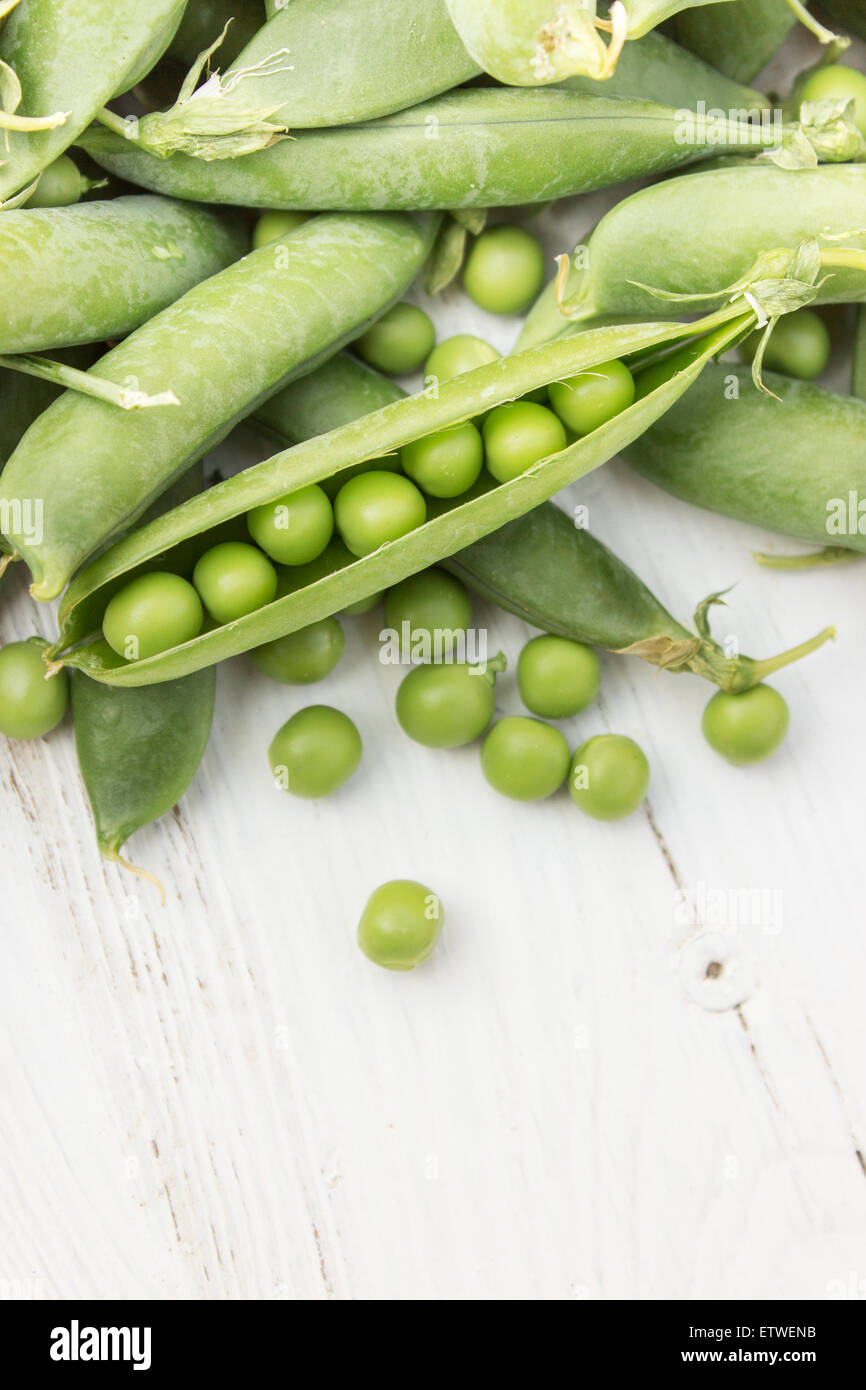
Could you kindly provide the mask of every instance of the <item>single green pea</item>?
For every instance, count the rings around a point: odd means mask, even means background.
[[[254,546],[240,542],[225,542],[208,549],[198,561],[193,572],[193,583],[211,618],[219,625],[232,622],[272,602],[277,593],[277,572],[264,554]]]
[[[63,154],[45,168],[40,176],[36,189],[27,200],[25,206],[29,208],[45,208],[67,206],[78,203],[83,195],[91,185],[91,181],[84,176],[70,157]]]
[[[326,797],[338,790],[356,771],[362,757],[362,741],[357,729],[351,719],[339,710],[325,705],[311,705],[297,712],[278,730],[267,751],[276,786],[296,796],[309,799]]]
[[[435,342],[435,328],[430,318],[423,310],[412,304],[398,303],[377,320],[355,343],[355,350],[362,360],[382,372],[394,375],[409,374],[419,369],[433,349]]]
[[[416,742],[435,748],[456,748],[472,742],[484,733],[495,711],[494,683],[497,674],[506,668],[505,657],[500,652],[494,659],[482,664],[450,663],[418,666],[408,673],[399,686],[395,704],[398,721],[404,732]]]
[[[783,743],[789,726],[789,709],[783,697],[772,687],[760,684],[736,695],[718,691],[708,703],[703,713],[702,728],[706,740],[715,751],[735,766],[745,766],[761,762],[773,754]]]
[[[587,435],[629,407],[635,399],[635,383],[631,371],[620,361],[615,359],[595,366],[562,381],[552,383],[548,388],[550,403],[564,425],[578,435]]]
[[[28,739],[40,737],[52,731],[63,719],[69,700],[69,683],[66,671],[62,669],[49,678],[42,655],[47,643],[35,639],[8,644],[0,649],[0,734],[17,739]]]
[[[524,801],[534,801],[546,798],[561,788],[568,772],[570,752],[566,739],[559,730],[537,719],[520,716],[508,716],[498,721],[487,735],[481,749],[481,763],[484,776],[493,788],[509,798]]]
[[[400,452],[404,472],[427,494],[439,498],[452,498],[466,492],[477,480],[484,462],[484,451],[480,432],[472,422],[464,422],[446,428],[405,445]]]
[[[866,135],[866,75],[850,66],[839,64],[819,68],[809,75],[800,89],[800,100],[805,101],[854,101],[854,122],[862,134]]]
[[[564,449],[567,441],[563,425],[554,413],[545,406],[525,401],[517,401],[493,407],[484,422],[483,436],[487,467],[494,478],[501,483],[507,482],[523,473],[538,461]]]
[[[467,259],[463,279],[464,287],[471,298],[482,308],[494,313],[506,315],[523,312],[536,298],[544,284],[545,266],[544,252],[538,239],[523,228],[503,224],[486,230],[477,237]]]
[[[813,310],[804,308],[782,316],[777,322],[767,343],[763,359],[763,366],[801,380],[814,380],[827,368],[831,350],[830,334],[823,319]],[[763,334],[757,332],[750,335],[741,346],[741,355],[745,361],[751,361],[754,357]]]
[[[441,660],[443,654],[451,653],[456,642],[465,641],[472,614],[471,601],[465,585],[455,577],[436,566],[409,577],[388,590],[385,597],[385,623],[387,628],[397,632],[402,650],[417,649],[419,644],[432,654],[432,660]]]
[[[412,969],[427,959],[433,951],[444,921],[444,911],[439,897],[421,883],[409,880],[394,880],[380,886],[371,895],[363,911],[358,928],[358,944],[363,953],[374,963],[387,969],[403,971]]]
[[[434,378],[440,382],[445,382],[483,365],[499,360],[501,354],[485,340],[471,334],[458,334],[442,341],[434,348],[425,365],[425,378]]]
[[[409,479],[399,474],[375,471],[356,475],[343,485],[336,497],[334,505],[336,523],[344,543],[356,558],[363,556],[423,525],[427,516],[426,504],[421,493]]]
[[[550,719],[562,719],[572,717],[589,706],[597,696],[600,684],[600,663],[597,655],[591,647],[573,640],[550,634],[543,634],[532,639],[524,646],[518,659],[517,674],[519,692],[524,704],[533,714]]]
[[[572,799],[579,808],[592,818],[603,821],[616,821],[631,815],[645,799],[650,779],[650,767],[645,755],[637,743],[624,735],[606,734],[593,737],[581,744],[572,758],[569,776],[569,789]]]
[[[331,538],[334,523],[331,502],[321,487],[312,484],[254,509],[246,516],[250,535],[271,559],[285,565],[300,565],[309,563],[322,553]]]
[[[254,250],[277,241],[308,220],[311,213],[283,210],[270,210],[262,213],[255,222],[252,235],[252,246]]]
[[[136,577],[114,595],[107,605],[103,620],[103,634],[110,647],[119,655],[130,661],[145,659],[192,640],[199,634],[203,621],[203,609],[198,593],[188,581],[173,573],[153,572]]]
[[[310,684],[325,678],[337,666],[345,647],[345,635],[336,618],[330,616],[252,650],[250,654],[254,663],[261,672],[272,679],[287,684]]]

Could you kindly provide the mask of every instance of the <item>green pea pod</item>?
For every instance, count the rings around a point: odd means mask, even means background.
[[[78,0],[27,0],[13,8],[0,32],[0,69],[4,111],[0,109],[0,130],[5,127],[6,145],[0,165],[0,205],[27,186],[70,145],[108,100],[138,79],[169,42],[184,12],[185,0]]]
[[[399,298],[424,265],[437,220],[385,215],[314,218],[279,240],[252,253],[191,290],[98,361],[91,374],[149,392],[172,391],[179,403],[129,412],[74,392],[67,392],[39,417],[14,453],[0,479],[0,507],[7,549],[25,559],[33,576],[32,594],[42,600],[56,596],[87,557],[138,519],[154,499],[269,395],[343,346]],[[36,532],[27,522],[27,499],[42,499],[41,527]]]
[[[697,673],[730,692],[748,689],[778,668],[816,648],[828,633],[768,661],[728,656],[713,640],[679,624],[630,568],[588,530],[577,528],[572,519],[553,502],[547,502],[446,559],[445,566],[482,596],[543,630],[615,652],[636,655],[662,669]],[[404,394],[396,384],[347,355],[337,355],[312,374],[287,387],[265,406],[267,430],[291,443],[310,438],[393,402]],[[347,561],[343,558],[329,567],[334,570]]]
[[[618,416],[511,481],[469,497],[369,555],[226,626],[212,628],[191,641],[152,657],[125,664],[101,639],[69,652],[62,660],[107,683],[128,686],[173,679],[286,634],[368,596],[456,552],[546,500],[570,482],[601,465],[647,429],[698,377],[709,359],[735,341],[755,323],[755,314],[733,307],[694,324],[650,324],[598,329],[497,361],[430,388],[433,393],[409,397],[282,453],[224,482],[110,548],[77,577],[65,595],[60,614],[60,636],[51,651],[54,658],[99,629],[108,591],[136,568],[183,541],[295,489],[334,476],[347,467],[393,452],[407,443],[598,363],[652,346],[705,335],[692,360]]]
[[[710,9],[723,2],[726,9],[734,5],[745,15],[755,4],[755,0],[619,0],[619,8],[624,10],[627,18],[627,37],[632,38],[638,37],[656,26],[698,6],[702,9]],[[793,17],[798,20],[823,43],[833,42],[837,37],[806,10],[806,0],[783,0]],[[736,24],[736,15],[731,15],[731,22]],[[612,18],[615,8],[612,4],[611,11]]]
[[[470,88],[456,91],[379,120],[327,130],[312,130],[242,158],[212,163],[180,153],[161,160],[113,131],[93,127],[78,142],[103,168],[135,184],[196,201],[291,209],[397,209],[490,207],[541,202],[676,168],[715,154],[775,151],[814,161],[817,155],[800,128],[777,121],[773,112],[756,124],[743,116],[706,113],[704,118],[653,103],[591,95],[559,89]],[[825,132],[812,132],[818,150],[824,159],[853,158],[863,151],[863,138],[851,127],[837,122]]]
[[[0,308],[0,354],[23,353],[125,336],[199,283],[236,261],[248,249],[248,237],[241,221],[169,199],[137,195],[64,207],[8,211],[0,217],[0,264],[15,271]]]
[[[786,0],[753,0],[746,6],[736,0],[727,3],[703,5],[680,13],[675,20],[676,39],[687,48],[736,81],[749,82],[761,71],[785,41],[797,20]]]
[[[632,467],[660,487],[689,503],[816,544],[866,552],[866,402],[837,395],[813,384],[767,373],[763,380],[775,396],[753,391],[749,368],[723,365],[709,367],[691,392],[622,453]]]
[[[120,856],[124,844],[133,833],[168,812],[186,791],[202,759],[210,733],[214,705],[215,669],[206,669],[160,685],[119,690],[90,679],[81,672],[72,673],[71,698],[78,761],[93,813],[100,855],[157,884],[165,901],[163,886],[152,875]]]
[[[450,22],[443,0],[339,0],[295,0],[277,11],[222,73],[214,73],[199,87],[200,61],[194,65],[177,101],[168,111],[151,113],[140,120],[134,136],[142,147],[161,157],[179,152],[207,160],[231,159],[267,148],[294,128],[348,125],[409,107],[471,79],[479,71]]]
[[[734,284],[756,263],[761,253],[777,247],[795,247],[808,237],[844,238],[847,246],[866,249],[866,165],[837,165],[793,171],[758,163],[698,172],[643,189],[622,201],[601,219],[585,245],[577,248],[566,285],[558,289],[552,281],[532,308],[518,340],[518,347],[527,347],[570,331],[575,324],[598,317],[664,315],[665,303],[653,290],[700,297]],[[819,289],[815,303],[860,300],[866,295],[866,281],[860,269],[837,268]],[[672,301],[668,307],[674,315],[685,311],[684,301]],[[557,307],[560,294],[569,317]]]

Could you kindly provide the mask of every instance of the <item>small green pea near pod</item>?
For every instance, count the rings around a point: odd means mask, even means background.
[[[550,634],[543,634],[530,640],[521,651],[517,667],[518,687],[522,701],[533,714],[550,719],[562,719],[572,717],[587,708],[597,696],[600,684],[600,666],[598,657],[592,648],[574,640]]]
[[[494,685],[497,674],[505,669],[506,662],[504,654],[500,653],[487,663],[472,665],[460,662],[417,666],[405,676],[398,689],[395,705],[398,721],[404,732],[416,742],[428,747],[448,749],[464,746],[478,739],[488,727],[495,711]]]
[[[438,895],[419,882],[410,880],[394,880],[380,886],[370,896],[360,919],[357,937],[360,949],[374,963],[391,970],[406,971],[414,968],[429,958],[435,946],[444,922],[444,910]]]
[[[246,518],[250,536],[272,560],[284,565],[303,565],[315,560],[324,550],[331,538],[334,523],[331,502],[321,487],[313,484],[282,496],[275,501],[253,509]]]
[[[354,344],[355,352],[369,365],[387,374],[400,375],[414,372],[420,368],[435,346],[435,328],[429,316],[417,306],[402,302],[395,305],[374,323]]]
[[[494,347],[475,335],[467,334],[458,334],[442,341],[434,348],[427,360],[425,367],[425,378],[434,378],[441,382],[447,381],[483,365],[488,364],[499,359],[501,355]]]
[[[541,290],[544,282],[545,260],[541,245],[537,238],[523,228],[504,224],[486,230],[478,236],[467,259],[463,280],[466,291],[476,304],[491,312],[504,315],[520,313],[529,307]]]
[[[217,545],[206,551],[197,562],[193,574],[193,584],[212,619],[219,624],[229,623],[268,604],[274,599],[277,589],[277,574],[272,564],[258,548],[241,542],[228,541]]]
[[[175,573],[157,571],[142,575],[132,580],[115,594],[108,603],[103,619],[103,636],[114,652],[128,660],[143,659],[193,639],[200,632],[203,621],[202,604],[194,587]]]
[[[401,649],[410,652],[419,648],[423,659],[438,661],[451,652],[458,641],[465,641],[472,614],[471,602],[465,585],[456,577],[437,567],[431,567],[407,578],[388,590],[385,597],[385,627],[396,632]]]
[[[400,454],[404,471],[425,494],[439,498],[453,498],[465,493],[476,481],[484,464],[484,450],[479,430],[472,422],[466,421],[420,438],[402,447]]]
[[[587,739],[576,751],[572,760],[569,775],[569,792],[577,807],[595,820],[614,821],[623,819],[634,812],[644,800],[649,786],[650,770],[645,754],[636,742],[624,735],[604,734]]]
[[[496,790],[514,800],[535,801],[547,798],[561,787],[568,773],[570,752],[566,739],[558,729],[537,719],[520,716],[508,716],[498,721],[485,738],[481,751],[482,771],[489,784]]]
[[[49,734],[62,721],[68,705],[69,685],[67,674],[62,670],[48,678],[43,653],[48,644],[40,639],[11,643],[0,649],[0,733],[13,739],[33,739]]]
[[[352,720],[341,711],[327,705],[313,705],[300,710],[281,727],[270,744],[268,756],[275,784],[292,795],[307,799],[317,799],[329,796],[339,789],[356,771],[362,757],[362,743],[360,735]]]
[[[256,667],[269,678],[285,684],[311,684],[323,679],[333,671],[342,656],[345,646],[345,635],[336,617],[330,616],[252,650],[250,656]]]
[[[425,523],[427,510],[422,494],[408,478],[388,472],[373,471],[356,475],[343,485],[336,497],[334,507],[336,523],[343,541],[354,556],[361,557],[371,553],[387,542],[394,541]]]
[[[746,766],[761,762],[772,755],[783,743],[789,726],[789,709],[783,697],[773,688],[764,684],[759,684],[740,694],[729,694],[719,691],[709,702],[704,711],[702,727],[706,740],[715,751],[735,766]]]
[[[824,321],[814,310],[805,308],[783,316],[775,325],[765,348],[762,365],[765,370],[777,371],[800,380],[810,381],[820,376],[827,366],[831,350],[830,334]],[[744,361],[752,361],[764,333],[759,331],[750,335],[739,349]]]
[[[311,213],[285,210],[267,210],[259,216],[254,226],[252,236],[252,246],[254,250],[277,241],[310,218]]]
[[[548,389],[548,396],[555,412],[564,425],[578,435],[587,435],[629,407],[635,399],[635,382],[629,369],[619,360],[611,360],[559,382],[552,383]]]
[[[562,451],[566,446],[567,440],[564,427],[555,414],[545,406],[527,401],[517,401],[496,406],[489,412],[483,426],[483,437],[487,469],[500,484],[510,481],[524,472],[541,459]]]

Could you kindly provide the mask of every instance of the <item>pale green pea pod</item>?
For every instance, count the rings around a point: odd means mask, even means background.
[[[443,0],[296,0],[278,9],[224,72],[215,72],[199,87],[200,65],[195,64],[173,108],[142,117],[135,137],[142,147],[162,157],[180,151],[206,160],[235,158],[265,148],[295,128],[353,124],[408,107],[471,79],[479,70],[454,31]],[[218,48],[212,62],[221,61]]]
[[[666,301],[651,291],[700,296],[722,291],[747,273],[763,252],[778,247],[795,247],[807,237],[844,237],[845,245],[866,250],[866,165],[837,165],[793,171],[758,162],[692,174],[643,189],[622,201],[601,219],[584,246],[576,249],[565,286],[550,282],[530,312],[518,341],[518,348],[546,341],[596,317],[665,315],[689,312],[686,301]],[[817,292],[815,303],[857,301],[866,296],[866,283],[862,270],[837,267]],[[694,300],[695,312],[705,306],[700,299]],[[565,314],[556,302],[561,294]]]
[[[169,42],[184,12],[184,0],[55,0],[23,0],[9,14],[0,32],[0,128],[7,140],[0,165],[0,206],[24,189],[71,144],[109,99],[138,80]]]
[[[27,208],[6,212],[0,219],[0,261],[12,281],[0,305],[0,354],[38,351],[125,336],[198,284],[238,259],[248,249],[247,231],[236,216],[227,217],[177,201],[151,196],[137,195],[58,208]]]
[[[33,575],[32,594],[41,600],[55,597],[86,558],[133,522],[183,472],[229,432],[233,425],[295,376],[309,370],[359,334],[401,296],[422,267],[435,231],[436,219],[388,215],[356,215],[313,218],[280,240],[252,253],[196,287],[100,359],[89,375],[152,393],[172,392],[179,402],[128,412],[70,390],[39,417],[13,454],[0,479],[0,514],[7,549],[25,559]],[[32,513],[39,503],[38,527]]]
[[[753,390],[748,366],[710,365],[692,391],[622,453],[630,465],[661,488],[697,506],[818,545],[866,553],[866,403],[851,397],[838,396],[816,385],[769,373],[763,379],[774,396]]]
[[[108,684],[133,686],[173,679],[292,632],[374,593],[450,555],[548,499],[568,483],[601,465],[644,431],[695,381],[710,358],[738,339],[756,320],[737,306],[693,324],[647,324],[594,330],[492,363],[437,386],[434,393],[407,398],[286,451],[226,481],[111,547],[76,578],[65,596],[60,613],[60,635],[50,654]],[[126,663],[101,638],[67,651],[99,629],[107,598],[142,565],[180,544],[289,491],[339,474],[343,469],[394,452],[408,442],[604,361],[703,334],[686,362],[618,416],[505,484],[479,489],[394,542],[223,627],[215,627],[184,644],[151,657]]]
[[[538,89],[475,88],[456,91],[383,119],[334,129],[308,131],[242,158],[209,163],[180,153],[161,160],[115,132],[94,128],[78,141],[103,168],[136,184],[196,201],[291,209],[400,209],[490,207],[541,202],[662,172],[718,154],[772,151],[778,156],[815,163],[818,157],[835,160],[858,156],[866,146],[854,127],[835,115],[827,129],[804,130],[772,119],[751,123],[745,113],[708,112],[701,116],[648,102],[589,95],[555,88]]]

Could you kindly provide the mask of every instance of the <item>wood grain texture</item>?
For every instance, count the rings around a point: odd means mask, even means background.
[[[669,499],[616,463],[567,492],[563,505],[587,504],[592,529],[630,562],[681,619],[705,593],[736,583],[715,625],[753,655],[770,654],[835,621],[839,641],[776,679],[792,708],[789,744],[765,768],[730,769],[703,743],[698,722],[710,689],[692,676],[660,675],[636,661],[605,658],[601,703],[563,726],[572,742],[608,728],[636,736],[654,772],[648,808],[618,827],[586,821],[564,796],[534,807],[504,802],[483,783],[475,749],[436,754],[404,739],[392,713],[399,671],[378,663],[376,615],[346,620],[347,656],[316,692],[272,686],[241,658],[220,669],[215,733],[196,783],[175,813],[131,842],[132,855],[168,885],[169,903],[97,858],[68,726],[46,741],[3,748],[4,969],[0,972],[0,1079],[5,1097],[0,1194],[0,1294],[8,1298],[505,1299],[866,1297],[866,1043],[862,983],[866,954],[861,884],[866,565],[801,575],[759,570],[749,552],[784,542]],[[356,779],[328,803],[298,803],[271,787],[265,749],[278,724],[311,700],[327,699],[357,719],[366,755]],[[406,976],[376,970],[354,946],[355,923],[371,888],[393,877],[418,877],[440,892],[448,915],[442,943],[427,967]],[[484,316],[453,289],[435,309],[442,334],[472,328],[508,348],[516,325]],[[512,661],[497,689],[500,709],[519,712],[514,667],[527,625],[479,605],[478,616]],[[549,250],[560,250],[597,217],[608,196],[566,204],[538,221]],[[19,574],[5,579],[0,634],[8,641],[31,632],[35,614]]]

